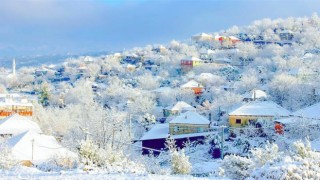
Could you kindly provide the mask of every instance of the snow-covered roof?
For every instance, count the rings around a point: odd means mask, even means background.
[[[290,75],[296,76],[297,75],[315,75],[316,73],[310,69],[304,68],[292,68],[294,69],[290,69],[288,73]]]
[[[293,31],[289,30],[282,30],[282,31],[278,33],[280,34],[293,34]]]
[[[267,93],[261,90],[257,89],[254,89],[249,92],[243,95],[244,98],[252,99],[267,98]]]
[[[232,40],[240,40],[240,39],[234,36],[230,36],[228,37]]]
[[[198,52],[201,54],[213,54],[216,52],[210,49],[202,49]]]
[[[18,160],[32,160],[35,162],[40,162],[47,161],[51,159],[55,158],[60,155],[72,157],[76,157],[76,154],[68,150],[60,145],[53,136],[43,135],[44,134],[39,134],[33,131],[27,131],[22,133],[12,137],[12,138],[8,139],[7,143],[9,147],[12,151],[13,156]]]
[[[0,94],[0,106],[6,106],[10,105],[17,106],[28,106],[32,107],[33,105],[30,103],[28,103],[28,100],[24,97],[18,94],[14,94],[16,93],[12,94]]]
[[[159,88],[158,88],[154,90],[152,90],[152,92],[161,93],[170,91],[173,89],[170,87],[161,87]]]
[[[215,58],[211,61],[218,63],[232,63],[232,60],[228,58],[224,57],[220,57],[222,58]]]
[[[204,87],[202,85],[194,80],[190,80],[190,81],[180,86],[183,88],[189,88],[200,87]]]
[[[193,37],[211,37],[213,36],[205,33],[201,33],[193,35]]]
[[[202,124],[209,125],[210,123],[210,121],[208,119],[201,115],[196,112],[192,111],[188,111],[186,112],[181,114],[172,120],[170,121],[170,125],[171,123],[180,124]]]
[[[40,128],[37,123],[26,117],[22,116],[18,114],[14,114],[0,121],[0,134],[10,134],[14,135],[30,130],[32,130],[38,133],[40,133],[42,132]]]
[[[182,59],[183,60],[196,61],[202,61],[202,60],[196,57],[192,56],[189,56]]]
[[[278,122],[285,125],[293,124],[297,124],[301,125],[303,124],[307,125],[305,124],[312,125],[318,125],[320,124],[320,120],[305,119],[297,117],[290,117],[286,118],[281,118],[273,121]]]
[[[169,124],[165,123],[167,124],[157,124],[147,132],[144,135],[140,140],[158,139],[168,138],[169,134]]]
[[[0,94],[0,98],[9,98],[7,97],[14,98],[18,98],[22,97],[18,94],[14,93],[10,94]]]
[[[215,77],[216,76],[211,73],[200,73],[202,74],[198,75],[198,78],[201,79],[210,79]]]
[[[285,117],[290,115],[290,112],[286,109],[275,103],[271,101],[255,101],[247,103],[246,103],[241,106],[228,114],[231,115],[239,115],[246,116],[244,115],[253,116],[270,116],[281,117]]]
[[[297,111],[292,114],[292,115],[305,118],[318,119],[320,119],[320,103],[316,103],[316,104],[310,106]]]
[[[187,103],[183,101],[179,101],[173,106],[169,106],[165,108],[172,111],[180,111],[184,110],[195,111],[196,109]]]

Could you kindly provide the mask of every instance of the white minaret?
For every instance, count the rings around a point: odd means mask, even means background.
[[[12,73],[14,77],[16,74],[16,64],[15,59],[13,59],[12,66]]]

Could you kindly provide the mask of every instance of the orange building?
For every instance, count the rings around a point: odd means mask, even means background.
[[[182,85],[181,88],[185,89],[189,89],[193,90],[194,94],[198,95],[201,94],[202,94],[203,90],[203,86],[199,83],[194,80],[190,80],[190,81]]]
[[[28,102],[27,98],[23,97],[18,94],[0,94],[0,119],[2,119],[16,113],[23,116],[32,116],[33,114],[33,106],[32,104]]]

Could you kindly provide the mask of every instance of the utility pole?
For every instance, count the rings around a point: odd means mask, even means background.
[[[222,137],[221,142],[221,159],[225,158],[224,157],[224,132],[225,126],[222,126],[222,135],[221,139]]]
[[[33,139],[31,140],[32,144],[32,158],[31,158],[33,162],[34,156],[34,141],[36,140]]]
[[[132,127],[132,122],[131,117],[132,117],[130,113],[129,116],[129,133],[130,143],[132,139],[131,131]]]

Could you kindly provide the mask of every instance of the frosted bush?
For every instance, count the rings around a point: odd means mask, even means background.
[[[180,150],[182,151],[173,151],[171,155],[171,165],[172,173],[177,174],[190,174],[191,170],[191,163],[189,161],[189,157],[185,155],[184,150]]]
[[[234,155],[229,155],[231,156],[226,156],[222,163],[222,169],[224,172],[224,174],[231,178],[238,179],[243,179],[250,176],[251,171],[254,165],[252,160],[248,158]]]
[[[79,153],[81,162],[85,165],[93,166],[95,165],[99,165],[99,156],[98,152],[99,150],[98,146],[93,143],[92,141],[88,140],[86,141],[81,141],[80,144]]]
[[[108,145],[104,148],[100,148],[93,142],[89,140],[85,141],[81,141],[80,146],[79,153],[81,161],[86,167],[84,167],[89,169],[96,168],[100,168],[105,169],[111,172],[115,172],[136,173],[140,173],[145,172],[145,169],[143,165],[132,161],[127,158],[120,149],[114,149],[109,145]]]
[[[278,157],[279,155],[278,149],[279,149],[277,145],[275,144],[270,144],[268,143],[265,148],[258,148],[251,150],[251,158],[255,164],[255,166],[261,167],[262,166],[267,163],[267,162],[272,161]]]
[[[168,163],[168,158],[169,158],[167,153],[162,153],[157,156],[154,156],[152,151],[151,153],[150,151],[149,156],[143,156],[141,160],[142,162],[145,166],[147,172],[151,174],[155,174],[168,175],[170,174],[170,168],[166,166],[163,165],[167,163]]]
[[[312,151],[310,147],[310,143],[308,141],[305,143],[299,141],[294,143],[294,149],[286,154],[278,151],[279,147],[275,144],[269,144],[264,148],[258,148],[251,151],[251,156],[248,158],[232,155],[227,157],[223,160],[222,169],[224,173],[220,175],[236,179],[247,179],[245,178],[254,179],[320,179],[320,153]]]
[[[1,150],[0,157],[0,169],[9,169],[18,164],[18,160],[17,162],[12,155],[11,151],[5,144],[1,143],[0,146],[0,152]]]

